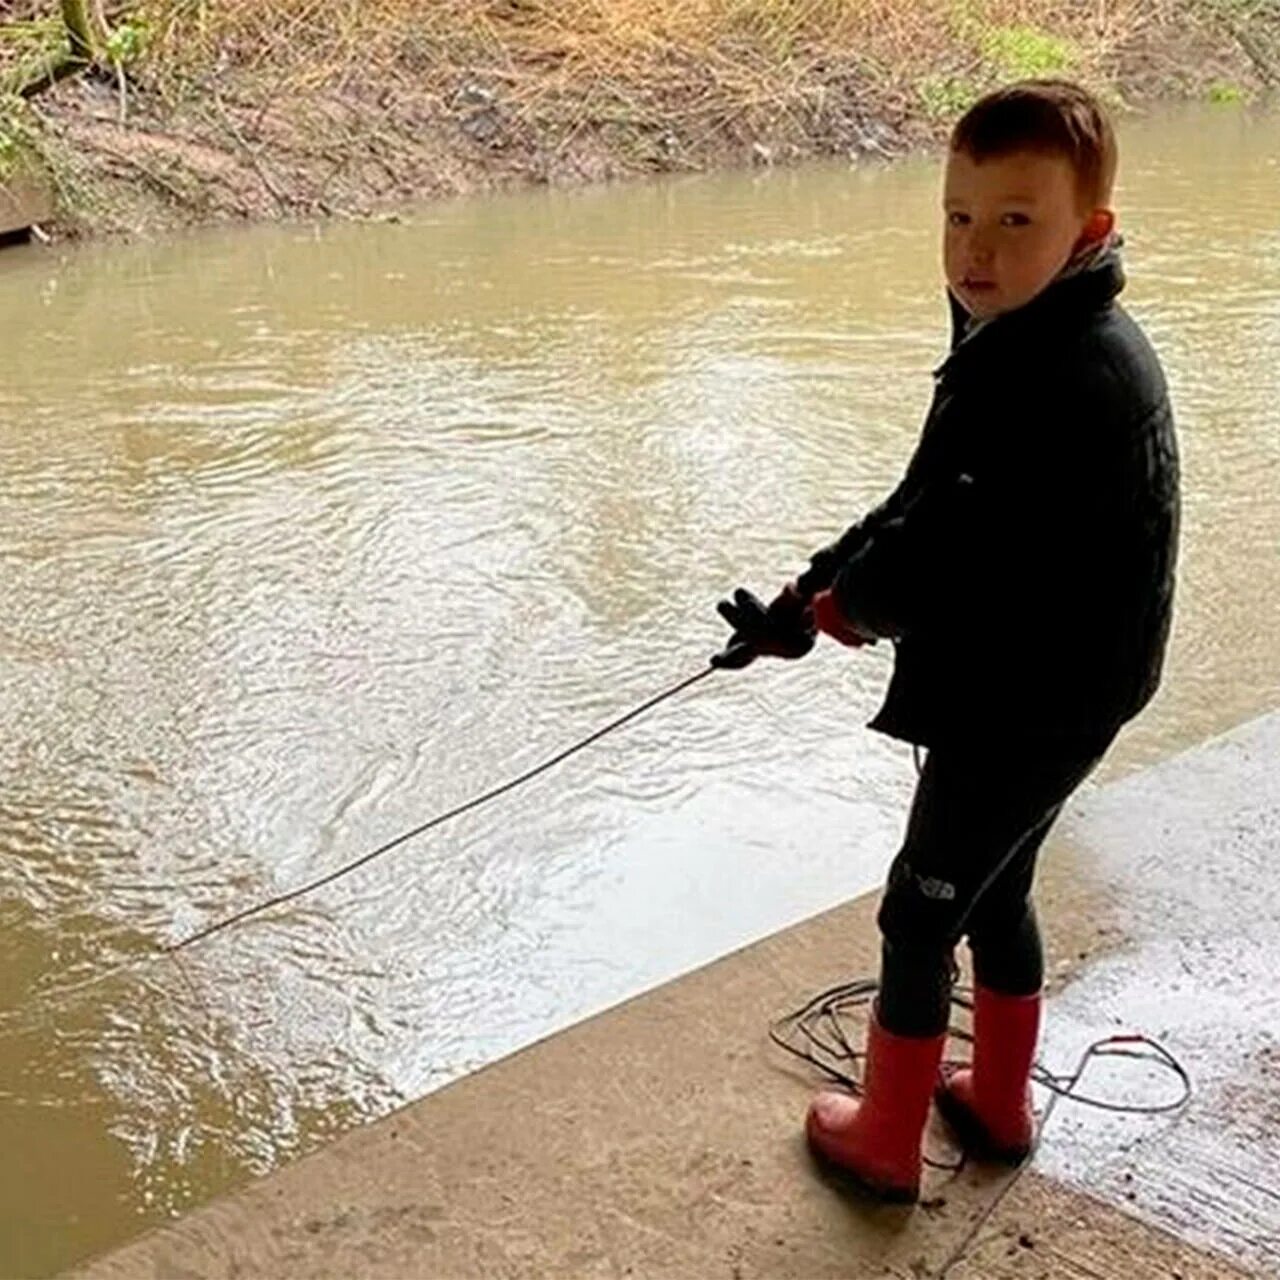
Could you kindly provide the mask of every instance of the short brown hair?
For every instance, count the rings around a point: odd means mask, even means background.
[[[1074,82],[1054,79],[1031,79],[1020,81],[991,92],[972,105],[955,126],[951,136],[950,148],[979,162],[1021,150],[1064,156],[1070,163],[1077,177],[1079,195],[1093,207],[1102,207],[1110,200],[1117,162],[1117,148],[1113,127],[1098,98]]]

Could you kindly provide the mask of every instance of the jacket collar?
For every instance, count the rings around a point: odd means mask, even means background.
[[[988,352],[995,349],[993,344],[1006,343],[1016,336],[1020,339],[1105,307],[1125,288],[1125,275],[1117,248],[1112,248],[1087,268],[1059,278],[1023,307],[1004,314],[973,328],[969,314],[950,290],[946,293],[951,317],[950,355],[934,371],[935,378],[945,377],[967,362],[975,351]]]

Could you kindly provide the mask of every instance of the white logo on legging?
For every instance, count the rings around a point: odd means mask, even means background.
[[[954,900],[956,896],[956,889],[953,884],[934,877],[921,877],[917,875],[916,878],[918,886],[923,895],[929,898],[937,900]]]

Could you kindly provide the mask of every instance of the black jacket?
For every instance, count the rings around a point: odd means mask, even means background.
[[[799,586],[808,593],[830,585],[841,609],[861,628],[896,641],[895,671],[884,703],[870,727],[925,746],[994,739],[1101,749],[1158,687],[1171,616],[1179,519],[1178,458],[1171,409],[1160,363],[1141,330],[1114,301],[1125,280],[1115,253],[1084,273],[1058,281],[1021,309],[996,318],[965,338],[963,312],[953,298],[952,354],[936,372],[935,396],[914,455],[898,488],[881,506],[812,558]]]

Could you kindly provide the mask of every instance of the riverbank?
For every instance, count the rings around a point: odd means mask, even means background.
[[[484,1276],[865,1277],[869,1280],[1001,1280],[1005,1277],[1219,1280],[1273,1274],[1280,1261],[1280,1205],[1272,1156],[1278,1142],[1275,956],[1280,898],[1265,886],[1280,846],[1280,787],[1273,764],[1280,741],[1280,714],[1272,713],[1173,759],[1073,799],[1048,847],[1040,894],[1052,963],[1043,1060],[1060,1073],[1092,1042],[1121,1032],[1155,1035],[1188,1069],[1193,1093],[1186,1107],[1167,1114],[1109,1116],[1066,1102],[1055,1111],[1030,1170],[1019,1177],[987,1167],[927,1172],[924,1203],[913,1212],[858,1206],[812,1171],[800,1133],[804,1107],[820,1076],[769,1043],[765,1027],[814,993],[876,968],[875,894],[835,908],[521,1051],[340,1140],[295,1165],[73,1273],[80,1280],[165,1276]],[[1080,1091],[1138,1107],[1177,1099],[1177,1081],[1133,1061],[1091,1065]],[[945,1163],[951,1150],[944,1132],[931,1130],[927,1149]],[[843,1031],[859,1043],[861,1014],[851,1014]]]
[[[390,0],[357,6],[314,5],[301,21],[275,3],[194,12],[166,0],[114,8],[79,72],[46,84],[23,80],[26,98],[0,97],[0,165],[26,153],[42,165],[58,198],[52,236],[147,235],[184,226],[252,219],[377,216],[419,199],[536,184],[572,185],[656,173],[789,163],[820,155],[874,162],[935,143],[964,104],[993,84],[1026,75],[1065,74],[1097,86],[1123,111],[1160,99],[1212,99],[1228,106],[1260,96],[1280,82],[1280,11],[1252,0],[1103,0],[1086,6],[1041,0],[923,0],[908,6],[831,0],[709,0],[683,5],[647,0],[600,6],[577,1],[502,0],[481,6],[450,0],[427,8]],[[17,68],[68,47],[61,21],[39,19],[56,5],[27,0],[0,30],[0,85],[19,83]]]

